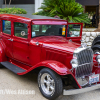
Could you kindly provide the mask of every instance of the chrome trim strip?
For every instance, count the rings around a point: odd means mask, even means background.
[[[93,50],[89,47],[78,47],[80,48],[76,48],[74,52],[75,53],[77,54],[78,53],[84,50],[88,49],[89,50]]]
[[[63,93],[63,95],[73,95],[83,93],[87,92],[98,89],[100,88],[100,84],[95,84],[97,85],[93,85],[90,87],[88,87],[80,89],[75,89],[71,90],[73,89],[69,90],[65,90],[64,88]]]
[[[80,66],[91,64],[93,64],[93,62],[89,62],[91,63],[86,63],[79,65],[78,64],[78,68]]]

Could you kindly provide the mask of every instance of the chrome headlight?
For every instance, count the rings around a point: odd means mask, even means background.
[[[100,62],[100,55],[97,55],[96,60],[99,64]]]
[[[78,67],[78,63],[77,59],[72,59],[71,62],[73,68],[77,68]]]
[[[73,56],[73,58],[77,58],[77,53],[74,53]]]

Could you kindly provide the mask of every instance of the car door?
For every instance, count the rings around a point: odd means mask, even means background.
[[[67,34],[66,35],[68,36],[66,36],[68,40],[73,41],[71,42],[81,43],[82,35],[82,33],[83,23],[68,23],[67,28]]]
[[[6,48],[5,51],[7,57],[12,58],[13,56],[12,43],[13,41],[12,36],[11,32],[12,34],[11,29],[11,21],[7,20],[2,20],[2,38],[4,42]]]
[[[14,31],[12,32],[14,32],[13,37],[13,53],[14,59],[15,59],[26,64],[29,64],[30,60],[29,62],[29,48],[28,33],[29,30],[28,29],[28,24],[23,23],[19,22],[13,22]]]

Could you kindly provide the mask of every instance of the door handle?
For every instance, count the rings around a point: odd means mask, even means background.
[[[10,40],[13,41],[13,39]]]
[[[10,39],[7,39],[11,41],[11,37]]]
[[[34,43],[38,46],[39,44],[39,42]]]
[[[13,41],[14,40],[10,38],[10,39],[7,40]]]

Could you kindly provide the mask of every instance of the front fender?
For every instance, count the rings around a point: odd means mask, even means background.
[[[63,64],[57,61],[50,60],[46,60],[46,61],[41,62],[32,67],[25,72],[23,73],[18,73],[18,75],[22,75],[27,73],[36,68],[41,67],[46,67],[51,69],[56,72],[56,73],[60,75],[64,75],[71,74],[70,70]]]
[[[46,61],[41,62],[32,67],[28,70],[22,73],[16,73],[19,75],[23,75],[31,71],[36,68],[41,67],[46,67],[51,69],[57,73],[58,74],[62,76],[63,75],[70,75],[68,74],[72,75],[72,76],[74,79],[79,88],[81,88],[81,87],[78,83],[71,71],[67,68],[68,67],[63,64],[57,61],[50,60],[46,60]]]

